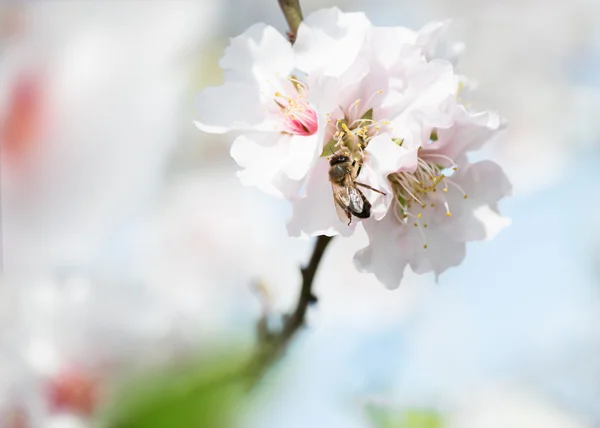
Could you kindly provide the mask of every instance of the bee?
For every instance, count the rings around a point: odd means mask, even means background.
[[[331,183],[332,187],[336,211],[340,220],[344,222],[348,219],[348,226],[352,221],[352,216],[362,219],[369,218],[371,213],[371,204],[357,186],[363,187],[384,195],[385,193],[357,181],[356,181],[361,169],[361,165],[356,170],[356,161],[345,155],[334,154],[330,159],[329,179]]]

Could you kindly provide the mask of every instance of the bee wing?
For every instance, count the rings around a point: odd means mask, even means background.
[[[355,186],[348,188],[348,193],[350,201],[348,207],[351,212],[356,214],[360,214],[363,212],[364,204],[363,196],[361,192]]]
[[[350,198],[348,193],[347,188],[334,183],[332,183],[332,187],[334,203],[338,217],[342,222],[346,223],[349,218],[348,207],[350,203]]]

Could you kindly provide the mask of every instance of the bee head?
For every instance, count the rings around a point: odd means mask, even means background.
[[[348,156],[342,155],[333,155],[330,160],[330,165],[332,166],[340,164],[349,162],[350,158]]]

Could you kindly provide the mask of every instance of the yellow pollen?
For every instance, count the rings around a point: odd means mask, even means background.
[[[418,224],[416,223],[414,223],[414,227],[418,227]]]
[[[459,169],[457,167],[453,167],[453,170],[456,171]]]
[[[424,244],[423,247],[425,249],[427,249],[427,244]]]
[[[436,205],[433,203],[431,203],[430,206],[433,207]]]
[[[428,224],[425,223],[423,227],[426,228],[428,227]]]
[[[444,188],[443,191],[446,192],[448,191],[448,188]]]
[[[350,133],[350,131],[346,124],[344,122],[342,125],[342,129],[348,133]]]
[[[360,104],[361,100],[362,99],[357,99],[354,104],[357,106]]]
[[[381,89],[377,91],[377,94],[381,94],[383,92],[382,89]]]
[[[420,213],[418,213],[417,217],[420,219],[422,216],[422,214]]]
[[[451,212],[448,211],[446,214],[447,217],[450,217],[451,216]]]
[[[421,206],[422,208],[426,208],[427,206],[426,202],[425,204],[424,202]]]

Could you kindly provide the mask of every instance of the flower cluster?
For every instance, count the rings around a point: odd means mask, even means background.
[[[398,287],[407,264],[417,273],[433,272],[437,275],[463,261],[467,241],[487,239],[509,223],[497,213],[497,202],[512,190],[500,167],[489,161],[470,163],[466,153],[477,149],[494,137],[503,126],[501,118],[493,112],[470,112],[460,101],[459,90],[469,82],[457,74],[450,60],[436,58],[436,52],[449,50],[440,47],[440,38],[448,23],[432,23],[417,32],[401,27],[379,27],[372,25],[363,13],[343,13],[334,7],[312,13],[300,25],[294,46],[272,27],[259,23],[232,40],[220,63],[226,76],[222,86],[205,89],[198,98],[199,119],[196,123],[201,130],[217,133],[236,132],[231,154],[241,168],[238,175],[242,182],[288,200],[294,209],[287,228],[290,236],[351,235],[360,222],[369,236],[370,244],[355,255],[355,263],[359,270],[373,273],[389,288]]]

